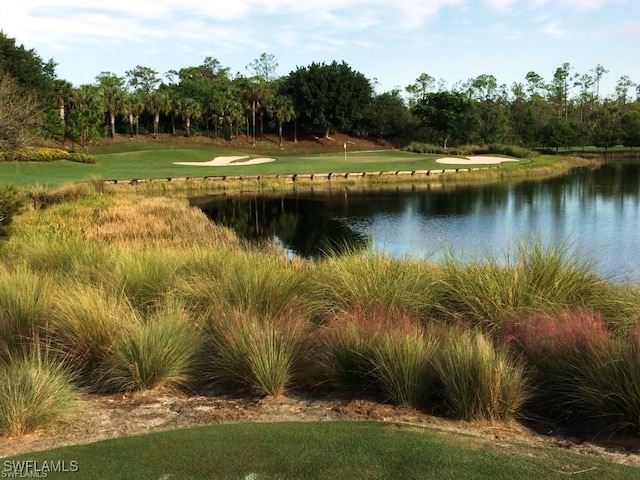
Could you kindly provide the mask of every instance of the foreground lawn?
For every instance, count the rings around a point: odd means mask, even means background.
[[[251,152],[198,147],[194,148],[181,148],[165,147],[161,145],[154,149],[110,152],[96,154],[99,164],[82,164],[65,161],[46,163],[0,162],[0,178],[19,186],[26,186],[35,184],[56,186],[71,182],[88,180],[95,178],[110,180],[217,176],[222,175],[254,175],[381,171],[442,169],[447,168],[460,168],[460,166],[439,164],[434,161],[439,156],[397,151],[386,151],[364,152],[348,151],[346,161],[344,153],[300,154],[283,153],[277,150],[261,154]],[[235,156],[248,154],[254,158],[261,157],[277,158],[275,162],[255,165],[240,165],[224,167],[174,165],[174,162],[206,162],[220,156]]]
[[[111,440],[36,453],[3,460],[3,476],[18,461],[32,460],[41,467],[46,462],[78,469],[73,473],[48,473],[48,478],[92,479],[97,478],[124,479],[338,479],[367,478],[393,479],[551,479],[573,477],[584,479],[638,479],[638,469],[614,464],[589,457],[550,449],[527,447],[469,436],[440,432],[419,428],[371,422],[328,422],[320,423],[235,424],[207,426]]]

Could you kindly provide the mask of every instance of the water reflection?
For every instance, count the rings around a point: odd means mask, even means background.
[[[315,257],[326,251],[329,245],[347,245],[355,249],[373,248],[397,256],[410,255],[440,259],[448,251],[465,260],[490,252],[499,256],[515,249],[515,243],[528,236],[540,237],[545,243],[568,243],[570,247],[593,258],[599,272],[627,280],[640,281],[640,169],[637,163],[608,164],[598,170],[579,169],[564,177],[546,180],[476,186],[439,186],[427,184],[365,190],[359,188],[288,192],[275,196],[245,195],[219,198],[209,197],[192,200],[215,221],[233,227],[242,237],[250,239],[279,238],[289,250],[308,257]]]

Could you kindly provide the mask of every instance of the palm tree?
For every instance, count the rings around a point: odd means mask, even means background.
[[[124,101],[125,93],[123,88],[124,80],[109,72],[103,72],[95,78],[96,80],[104,101],[104,107],[109,118],[110,132],[111,138],[114,138],[116,133],[115,126],[116,116],[118,112],[122,110],[122,105]]]
[[[296,118],[296,113],[294,108],[292,99],[290,97],[283,95],[279,95],[274,98],[272,104],[272,112],[278,124],[279,136],[279,146],[282,146],[283,132],[283,124],[291,121]]]
[[[149,97],[149,108],[151,109],[153,116],[153,135],[157,140],[159,125],[160,113],[167,113],[171,111],[170,99],[167,91],[161,88],[159,88],[151,93]]]
[[[191,119],[195,120],[199,118],[202,114],[202,107],[197,101],[192,98],[187,97],[180,100],[179,106],[179,110],[184,123],[186,136],[188,137],[191,136],[190,130],[191,126]]]
[[[263,136],[263,122],[264,114],[263,107],[271,96],[271,92],[269,88],[266,84],[252,82],[243,92],[242,96],[244,100],[248,101],[251,107],[252,127],[252,145],[256,145],[256,115],[259,115],[260,123],[261,139]]]

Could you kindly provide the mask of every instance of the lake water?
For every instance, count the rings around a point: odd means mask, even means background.
[[[640,282],[640,163],[610,163],[596,170],[577,169],[569,175],[557,178],[478,186],[414,184],[364,190],[360,187],[335,187],[330,190],[299,190],[273,195],[248,195],[205,197],[193,199],[214,221],[233,227],[242,237],[256,240],[274,238],[288,251],[309,257],[320,256],[332,247],[348,245],[352,248],[369,248],[396,256],[410,255],[438,260],[449,252],[465,261],[487,254],[502,258],[517,251],[517,243],[527,238],[539,239],[546,244],[564,244],[572,251],[590,258],[599,273],[624,281]]]

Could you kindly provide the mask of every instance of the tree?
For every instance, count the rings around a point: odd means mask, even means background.
[[[256,145],[256,115],[259,115],[260,119],[260,123],[261,139],[263,136],[263,118],[264,106],[271,96],[271,89],[264,83],[260,82],[255,79],[251,79],[245,88],[242,95],[244,100],[248,103],[250,107],[252,126],[252,144]]]
[[[271,105],[272,113],[278,125],[279,141],[279,146],[282,146],[283,134],[283,124],[294,120],[297,115],[293,106],[293,102],[290,97],[283,95],[278,95],[273,98]]]
[[[72,107],[68,116],[68,131],[73,141],[82,145],[87,152],[89,143],[99,141],[103,133],[101,127],[103,124],[104,101],[99,88],[94,85],[82,85],[74,89],[71,102]]]
[[[569,63],[566,62],[556,69],[552,83],[548,86],[551,100],[556,106],[558,114],[566,118],[568,117],[568,98],[571,82],[576,78],[570,74],[573,69]]]
[[[594,81],[596,101],[599,101],[600,97],[600,83],[602,78],[605,74],[610,72],[601,65],[599,64],[592,69]]]
[[[125,74],[126,83],[130,90],[140,92],[146,96],[150,95],[158,86],[161,80],[158,76],[158,72],[148,67],[138,65],[134,69],[126,71]]]
[[[145,108],[145,103],[143,94],[140,92],[128,92],[125,96],[122,106],[122,111],[128,120],[131,138],[134,136],[139,137],[139,120]]]
[[[5,239],[9,236],[12,222],[15,215],[19,214],[26,204],[26,197],[15,187],[8,183],[0,184],[0,240]]]
[[[167,90],[163,89],[161,84],[161,87],[151,93],[148,99],[148,105],[153,116],[153,137],[157,139],[158,135],[160,115],[163,113],[171,111],[170,104],[169,94]]]
[[[274,55],[265,53],[262,53],[260,57],[254,60],[245,67],[251,72],[253,77],[258,79],[261,83],[270,83],[276,79],[276,70],[279,65]]]
[[[42,111],[36,95],[33,91],[21,89],[17,81],[10,76],[0,72],[0,157],[8,157],[15,150],[35,145],[41,140],[43,132],[43,120]]]
[[[339,63],[334,61],[331,65],[314,63],[307,67],[302,67],[291,73],[284,83],[284,90],[293,100],[295,109],[301,122],[309,129],[322,129],[325,138],[329,138],[332,129],[339,129],[345,131],[350,131],[363,116],[372,96],[372,87],[368,79],[362,74],[353,70],[345,62]]]
[[[605,154],[607,150],[617,144],[619,140],[619,132],[614,115],[608,108],[604,108],[598,115],[597,121],[593,132],[594,146],[601,148],[605,148]]]
[[[103,104],[108,117],[111,138],[115,138],[116,132],[115,122],[117,114],[122,111],[125,98],[124,83],[123,79],[110,72],[101,72],[96,78],[103,100]]]
[[[542,128],[540,134],[540,141],[545,146],[555,148],[557,153],[560,147],[568,146],[572,144],[572,131],[570,123],[565,117],[555,116],[550,119]]]
[[[202,109],[200,104],[195,100],[191,98],[187,97],[179,99],[179,111],[182,118],[185,129],[185,136],[190,137],[191,135],[191,124],[192,120],[198,119],[202,114]]]
[[[411,108],[418,102],[424,99],[427,93],[431,92],[435,87],[436,79],[427,73],[422,73],[415,81],[414,83],[406,87],[405,90],[409,95],[409,104]]]
[[[450,92],[443,91],[430,93],[414,107],[413,112],[423,125],[432,131],[446,150],[449,140],[462,143],[466,141],[473,130],[475,121],[472,112],[472,104],[465,94],[458,92]]]
[[[399,90],[394,90],[374,96],[369,106],[365,111],[363,121],[365,129],[368,135],[372,135],[380,139],[392,139],[396,140],[401,137],[405,137],[412,134],[414,129],[410,112],[404,102]]]
[[[624,146],[631,147],[640,147],[640,109],[636,108],[636,109],[628,111],[620,118],[621,138]]]
[[[41,101],[45,102],[51,99],[51,96],[54,91],[55,69],[55,63],[52,59],[46,62],[39,56],[35,50],[25,48],[24,45],[17,45],[15,39],[8,37],[0,30],[0,70],[13,78],[19,88],[33,92],[38,96]]]

